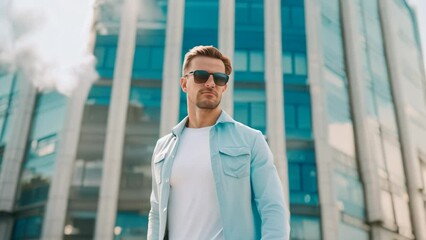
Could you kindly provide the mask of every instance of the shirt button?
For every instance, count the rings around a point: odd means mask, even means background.
[[[167,210],[167,208],[165,208],[164,207],[163,212],[166,212]]]
[[[169,181],[168,177],[165,181],[167,184]]]

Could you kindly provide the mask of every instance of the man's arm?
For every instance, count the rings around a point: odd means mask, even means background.
[[[251,182],[254,195],[253,197],[262,221],[261,232],[262,239],[274,239],[285,240],[289,239],[290,230],[289,219],[289,213],[285,202],[281,183],[277,171],[273,161],[273,156],[262,134],[259,132],[256,136],[252,149],[251,170]]]

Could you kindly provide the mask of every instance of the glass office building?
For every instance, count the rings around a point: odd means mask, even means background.
[[[291,239],[298,240],[396,240],[426,239],[426,79],[417,27],[412,8],[403,0],[106,0],[97,4],[93,38],[88,43],[97,59],[96,68],[101,78],[92,85],[82,86],[70,97],[65,97],[54,91],[40,93],[18,73],[0,72],[0,239],[146,239],[151,183],[151,155],[157,139],[166,134],[187,114],[185,95],[180,89],[181,66],[185,52],[196,45],[214,45],[233,60],[233,71],[227,92],[222,102],[223,109],[239,121],[263,132],[275,156],[275,162],[285,190],[291,214]]]

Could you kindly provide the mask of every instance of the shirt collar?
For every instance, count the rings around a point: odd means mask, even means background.
[[[235,120],[224,111],[222,109],[222,111],[219,117],[214,125],[216,125],[220,123],[235,123]],[[185,127],[186,123],[188,119],[188,116],[186,116],[183,120],[178,123],[172,130],[172,134],[176,136],[179,136],[182,132]]]

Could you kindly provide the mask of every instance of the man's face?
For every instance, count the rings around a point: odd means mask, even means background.
[[[204,83],[198,83],[194,82],[194,76],[195,75],[191,74],[181,78],[181,85],[182,89],[187,95],[188,107],[194,107],[201,109],[211,110],[216,108],[219,106],[223,93],[226,89],[227,85],[223,86],[219,86],[214,83],[213,77],[214,76],[210,75],[208,80]],[[196,56],[198,57],[193,58],[190,64],[185,73],[186,74],[192,71],[199,70],[204,70],[210,73],[214,73],[218,72],[225,73],[225,67],[223,62],[219,59],[201,56]]]

